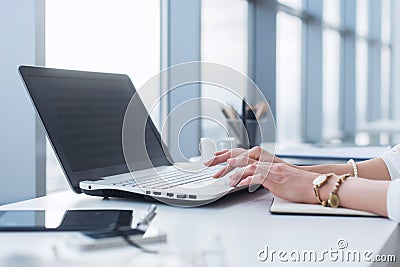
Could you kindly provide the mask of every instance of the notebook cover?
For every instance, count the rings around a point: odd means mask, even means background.
[[[379,217],[378,215],[369,212],[350,209],[344,208],[338,207],[340,208],[323,207],[322,205],[312,204],[297,203],[288,201],[277,197],[274,197],[273,201],[270,208],[270,212],[273,214],[286,214],[291,215],[295,214],[300,215],[317,215],[340,216],[362,216],[375,217]]]

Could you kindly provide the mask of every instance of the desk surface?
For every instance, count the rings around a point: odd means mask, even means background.
[[[110,262],[115,266],[171,266],[264,266],[271,263],[269,258],[265,263],[258,260],[258,252],[268,246],[268,250],[302,251],[315,250],[318,255],[329,248],[338,249],[337,243],[339,239],[344,239],[348,244],[348,249],[362,251],[369,250],[376,254],[391,251],[399,251],[397,245],[388,248],[389,241],[397,229],[397,224],[383,218],[273,215],[268,212],[273,196],[263,188],[253,193],[241,192],[228,196],[207,206],[192,208],[180,208],[157,203],[158,213],[152,224],[159,229],[167,233],[167,243],[158,245],[161,255],[149,255],[130,247],[97,252],[79,252],[77,256],[64,256],[57,243],[62,242],[67,234],[0,233],[0,266],[37,266],[53,266],[56,261],[58,266],[110,266]],[[118,199],[104,200],[99,198],[75,194],[69,191],[0,207],[0,209],[66,209],[103,208],[129,208],[141,213],[148,207],[149,203]],[[337,265],[328,259],[324,260],[324,265]],[[359,266],[368,266],[371,264],[361,260]],[[303,262],[296,265],[309,266],[310,262]],[[275,256],[273,266],[281,262]],[[348,266],[354,266],[353,261]]]

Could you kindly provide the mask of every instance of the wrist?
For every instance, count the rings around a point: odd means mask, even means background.
[[[352,175],[353,174],[352,176],[356,178],[358,178],[358,168],[356,162],[355,163],[354,159],[350,159],[347,163],[347,165],[353,166],[352,167],[353,171]],[[350,171],[349,173],[351,173]]]
[[[322,206],[326,206],[327,204],[327,199],[325,196],[326,189],[332,179],[334,179],[336,175],[333,173],[328,173],[326,174],[321,174],[315,177],[312,182],[313,186],[312,185],[313,189],[315,198],[314,197],[315,202],[321,204]]]
[[[332,175],[325,185],[320,188],[320,195],[322,200],[327,201],[328,201],[330,194],[331,193],[336,182],[338,181],[339,177],[339,176],[335,174],[336,175]]]
[[[346,174],[348,173],[353,174],[353,169],[352,165],[348,164],[327,164],[325,165],[303,166],[296,166],[296,168],[306,171],[310,172],[319,173],[334,173],[340,175]]]
[[[312,167],[314,166],[299,166],[295,165],[292,167],[294,167],[301,170],[309,172],[313,172]]]

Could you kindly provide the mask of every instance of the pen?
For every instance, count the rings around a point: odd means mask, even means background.
[[[243,128],[242,145],[246,147],[244,148],[247,148],[247,142],[245,141],[246,139],[247,133],[246,114],[246,102],[245,97],[243,97],[242,102],[242,118]]]
[[[156,205],[153,204],[147,209],[146,213],[143,217],[138,223],[138,227],[140,225],[148,225],[155,216],[156,214],[156,209],[157,209]]]

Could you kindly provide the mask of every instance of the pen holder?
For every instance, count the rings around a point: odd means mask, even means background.
[[[246,119],[246,125],[244,125],[243,121],[239,119],[227,119],[228,129],[229,135],[236,138],[238,141],[238,145],[239,147],[247,149],[261,144],[262,141],[261,126],[264,123],[268,120],[264,118],[260,120],[252,119]]]

